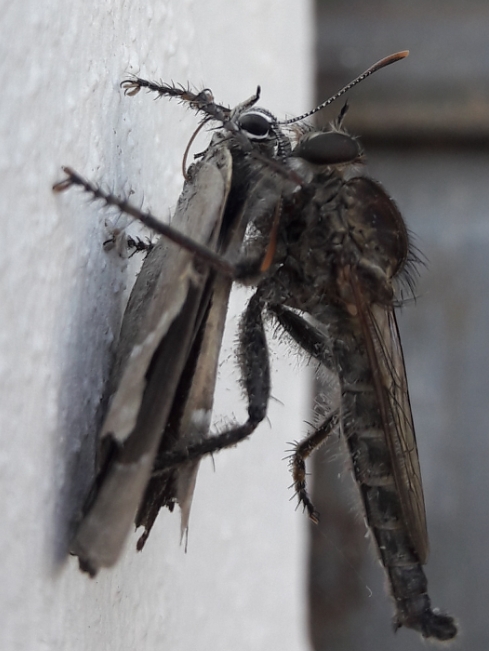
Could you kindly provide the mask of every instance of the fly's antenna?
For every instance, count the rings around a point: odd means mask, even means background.
[[[366,70],[356,78],[345,86],[334,95],[318,106],[310,111],[298,117],[279,122],[277,123],[282,126],[286,126],[303,120],[313,115],[332,103],[337,99],[359,83],[377,71],[389,65],[407,57],[409,55],[409,51],[405,51],[397,52],[380,60]]]

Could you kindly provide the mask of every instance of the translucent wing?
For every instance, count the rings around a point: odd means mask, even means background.
[[[379,304],[368,305],[364,299],[358,279],[353,273],[351,277],[353,292],[364,336],[380,411],[391,459],[393,474],[400,499],[404,519],[421,563],[426,562],[428,551],[428,540],[425,509],[420,466],[407,383],[403,353],[395,313],[393,307]]]

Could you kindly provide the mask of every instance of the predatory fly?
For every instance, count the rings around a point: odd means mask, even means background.
[[[53,187],[58,192],[77,184],[93,197],[139,220],[161,236],[147,254],[127,305],[109,386],[110,401],[100,434],[101,446],[99,470],[70,548],[90,575],[116,562],[133,523],[146,528],[137,545],[143,546],[161,506],[182,508],[182,529],[186,529],[199,459],[247,438],[266,416],[270,390],[269,360],[263,318],[271,319],[311,356],[339,376],[341,407],[325,416],[318,428],[295,448],[291,463],[296,494],[313,521],[319,518],[306,490],[305,458],[338,426],[346,439],[366,516],[386,574],[395,606],[395,625],[413,628],[427,638],[452,639],[457,631],[453,618],[432,608],[422,565],[427,561],[428,545],[423,491],[402,350],[394,310],[398,286],[412,283],[409,271],[415,261],[404,221],[396,205],[377,181],[353,173],[363,157],[359,142],[341,128],[347,105],[333,124],[323,130],[312,127],[305,120],[377,70],[408,55],[404,51],[381,60],[316,109],[297,118],[279,122],[269,111],[256,107],[260,91],[232,110],[216,103],[210,90],[195,93],[186,88],[131,78],[121,83],[126,95],[135,96],[141,89],[184,102],[203,117],[201,126],[212,121],[220,126],[207,149],[185,173],[186,181],[171,226],[94,185],[67,167],[65,179]],[[238,354],[248,407],[248,420],[211,437],[209,432],[219,352],[232,282],[241,281],[256,288],[243,313]]]

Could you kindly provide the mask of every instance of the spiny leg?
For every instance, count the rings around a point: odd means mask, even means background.
[[[154,243],[148,239],[144,240],[138,237],[133,237],[123,233],[124,232],[114,228],[114,232],[112,236],[103,242],[104,251],[109,251],[115,248],[120,253],[122,253],[122,245],[129,253],[128,257],[131,258],[137,253],[149,253],[154,247]]]
[[[194,444],[189,445],[182,449],[175,449],[159,457],[158,464],[154,469],[153,476],[172,468],[177,467],[187,462],[196,460],[225,448],[234,446],[252,434],[260,422],[265,418],[270,394],[270,376],[268,352],[262,317],[263,303],[258,291],[251,298],[246,308],[241,326],[240,339],[240,358],[243,381],[248,400],[248,420],[242,425],[233,427],[228,430]]]
[[[131,236],[127,236],[126,240],[127,242],[127,248],[131,252],[129,256],[130,257],[137,253],[147,253],[154,248],[154,243],[148,239],[144,240],[138,237],[134,238]]]
[[[69,167],[62,167],[68,178],[53,185],[53,191],[62,192],[73,186],[79,186],[95,199],[100,199],[108,206],[112,206],[116,208],[122,213],[126,214],[136,219],[155,232],[167,238],[176,244],[194,254],[197,258],[206,263],[220,273],[229,277],[235,278],[235,267],[210,249],[194,240],[166,223],[162,222],[149,212],[141,210],[125,199],[121,199],[87,180]]]
[[[316,449],[321,446],[329,435],[339,425],[339,413],[336,409],[326,419],[321,426],[310,435],[296,445],[295,450],[290,462],[294,483],[294,488],[300,504],[302,504],[307,511],[310,519],[316,524],[319,522],[319,515],[309,497],[306,485],[306,470],[305,461],[310,454]]]
[[[159,97],[177,98],[180,102],[187,102],[191,108],[204,114],[208,119],[212,119],[222,123],[223,127],[233,133],[238,133],[238,127],[232,120],[233,114],[247,109],[253,106],[259,100],[260,94],[260,87],[258,87],[256,93],[232,110],[222,105],[215,103],[211,89],[204,89],[196,94],[187,87],[170,84],[153,82],[134,76],[122,81],[121,86],[124,90],[125,95],[134,96],[143,88],[151,92],[157,93]],[[247,142],[244,138],[243,143]]]
[[[291,310],[280,305],[269,306],[269,310],[276,318],[281,326],[304,350],[332,371],[334,368],[334,360],[324,334],[310,324],[303,318]],[[330,413],[320,427],[296,446],[291,462],[292,473],[294,481],[294,487],[299,500],[299,504],[303,504],[311,520],[317,524],[319,516],[308,494],[306,484],[306,470],[305,461],[308,456],[325,441],[328,436],[339,425],[339,412],[336,410]]]
[[[316,359],[328,369],[336,373],[336,365],[327,339],[325,334],[313,326],[297,313],[281,305],[274,304],[267,306],[268,311],[276,318],[280,325],[300,346],[304,350]]]
[[[121,82],[120,87],[124,90],[124,94],[131,97],[136,95],[143,88],[156,93],[161,97],[165,96],[171,98],[175,98],[182,102],[187,102],[190,106],[196,110],[201,110],[207,113],[207,107],[211,106],[215,106],[228,116],[231,112],[229,108],[215,104],[213,95],[211,89],[204,89],[196,93],[189,88],[182,85],[177,86],[172,84],[154,82],[140,78],[136,76],[131,76]]]

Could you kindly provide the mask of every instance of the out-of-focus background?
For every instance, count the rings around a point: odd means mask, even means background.
[[[483,651],[488,647],[487,605],[489,594],[489,559],[486,552],[489,535],[489,514],[487,509],[489,442],[489,135],[489,4],[475,0],[462,3],[448,0],[403,2],[399,0],[349,1],[317,0],[317,100],[323,100],[380,57],[406,48],[411,51],[409,58],[379,73],[349,93],[350,109],[344,126],[359,137],[367,153],[369,175],[381,182],[397,203],[413,235],[413,241],[427,259],[417,284],[416,302],[405,305],[399,316],[424,483],[431,551],[426,570],[433,604],[459,618],[461,636],[450,648]],[[320,527],[311,527],[309,581],[311,635],[314,651],[415,650],[427,647],[412,631],[392,632],[390,599],[386,596],[383,573],[374,555],[372,542],[365,539],[365,528],[340,444],[335,439],[325,446],[313,461],[314,499],[322,516]],[[324,119],[332,119],[340,108],[335,105]]]

